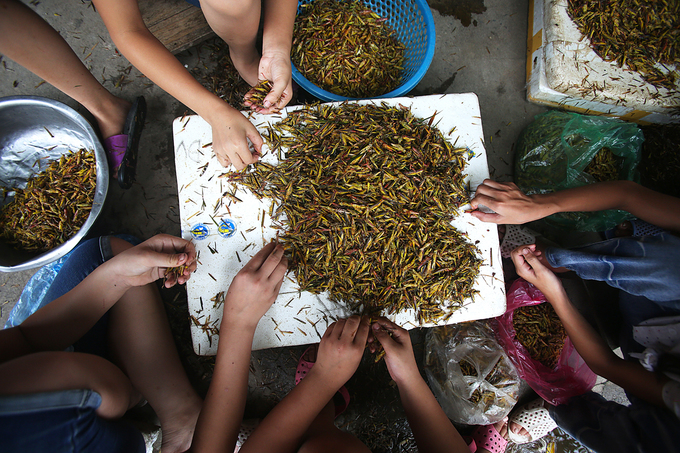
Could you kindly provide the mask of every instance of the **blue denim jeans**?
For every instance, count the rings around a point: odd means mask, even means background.
[[[123,421],[106,420],[99,417],[95,412],[101,403],[100,394],[88,389],[80,389],[0,397],[0,451],[9,453],[34,452],[74,453],[78,452],[109,453],[142,453],[146,450],[141,432]],[[41,300],[36,302],[27,310],[22,310],[22,317],[26,317],[41,307],[65,294],[76,286],[91,272],[113,256],[109,236],[84,241],[69,255]],[[74,351],[95,354],[106,358],[106,345],[108,312],[81,338],[73,346]],[[140,242],[130,237],[124,237],[131,242]]]
[[[680,308],[680,239],[668,233],[663,233],[656,236],[647,236],[636,238],[631,237],[611,239],[571,250],[552,248],[546,249],[545,254],[548,261],[553,267],[565,267],[576,272],[582,279],[602,281],[631,295],[640,296],[672,308]]]
[[[624,320],[622,331],[621,347],[625,357],[631,352],[641,352],[644,348],[633,340],[633,327],[648,318],[680,315],[680,239],[667,233],[656,236],[612,239],[571,250],[548,248],[545,252],[546,260],[554,267],[566,267],[584,279],[602,281],[619,290],[619,304]],[[605,400],[599,395],[590,392],[583,395],[571,398],[567,404],[549,408],[550,414],[560,427],[592,450],[602,453],[677,451],[680,446],[680,420],[669,410],[652,405],[629,394],[631,405],[627,407]]]

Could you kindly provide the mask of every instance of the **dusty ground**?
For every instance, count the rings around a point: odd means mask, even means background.
[[[485,140],[491,176],[500,180],[511,180],[515,141],[520,131],[544,108],[528,103],[525,98],[526,39],[528,8],[527,0],[508,1],[496,0],[430,0],[436,25],[437,43],[435,57],[425,77],[411,95],[475,92],[479,98]],[[87,1],[42,0],[31,5],[34,10],[57,29],[105,87],[117,95],[130,100],[141,94],[145,96],[149,107],[146,128],[141,142],[137,183],[125,192],[112,184],[103,214],[92,234],[123,232],[146,238],[160,232],[179,235],[178,203],[171,130],[171,121],[188,110],[134,69],[117,51],[99,17]],[[353,399],[350,408],[339,420],[340,425],[356,434],[377,452],[416,451],[404,418],[396,390],[383,364],[366,359],[348,386]],[[246,416],[262,416],[292,388],[295,365],[305,347],[254,351],[251,367],[249,399]],[[200,393],[205,392],[211,372],[211,359],[194,356],[191,350],[185,291],[180,289],[161,290],[187,370]],[[77,109],[87,117],[91,118],[85,110],[60,92],[11,61],[3,59],[4,67],[0,67],[0,96],[35,95],[57,99]],[[216,62],[211,57],[220,41],[212,41],[183,52],[177,57],[199,77],[209,73]],[[29,272],[0,275],[0,307],[3,323],[28,278],[33,274]],[[417,329],[411,332],[417,356],[421,359],[424,333]]]

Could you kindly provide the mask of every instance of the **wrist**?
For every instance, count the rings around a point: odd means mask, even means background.
[[[220,331],[224,328],[230,331],[238,331],[240,335],[249,335],[253,337],[260,319],[254,321],[243,316],[239,316],[229,311],[228,307],[225,307],[223,314]]]
[[[393,379],[397,385],[398,388],[403,389],[413,388],[414,387],[425,383],[420,372],[416,367],[415,369],[395,376]]]
[[[535,194],[529,196],[535,205],[534,209],[537,219],[541,219],[558,212],[560,212],[560,208],[557,201],[555,192],[547,194]]]
[[[395,382],[401,395],[416,394],[421,394],[426,388],[429,392],[429,387],[419,372],[415,374],[412,374],[397,381],[395,379]]]
[[[304,380],[310,379],[309,380],[308,384],[326,393],[331,397],[342,387],[349,378],[347,379],[342,378],[338,373],[328,372],[324,366],[317,361],[314,366],[308,373]]]
[[[274,43],[265,47],[263,46],[262,58],[277,58],[275,57],[284,58],[290,61],[291,46],[284,43]]]
[[[568,297],[564,288],[561,285],[557,288],[545,290],[541,290],[545,296],[547,301],[553,306],[557,306],[562,305],[569,302]]]
[[[92,273],[97,276],[101,275],[110,286],[113,296],[121,296],[129,289],[136,286],[129,276],[120,271],[119,261],[121,261],[120,255],[117,255],[97,267]]]
[[[219,97],[213,95],[209,101],[202,104],[201,110],[195,110],[201,117],[213,127],[217,124],[224,121],[225,116],[231,116],[237,114],[241,115],[241,113]]]

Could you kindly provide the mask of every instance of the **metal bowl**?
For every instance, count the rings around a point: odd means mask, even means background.
[[[25,187],[28,178],[46,167],[46,163],[59,158],[63,154],[83,148],[94,151],[96,163],[96,189],[92,208],[86,222],[76,234],[64,243],[46,252],[31,252],[18,250],[0,238],[0,272],[13,272],[39,267],[56,260],[71,251],[88,232],[100,213],[108,190],[109,174],[106,154],[92,126],[77,112],[61,102],[36,96],[13,96],[0,99],[0,186],[8,188]],[[0,206],[12,200],[0,200]],[[39,166],[35,163],[40,159]]]

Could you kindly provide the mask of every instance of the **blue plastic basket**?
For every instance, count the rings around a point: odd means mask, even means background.
[[[424,76],[433,59],[435,46],[435,29],[433,17],[426,0],[362,0],[367,7],[381,16],[387,19],[386,23],[396,32],[398,40],[406,46],[405,57],[405,66],[401,84],[394,90],[374,98],[392,98],[406,94],[415,87]],[[292,64],[292,77],[295,82],[306,91],[324,101],[339,101],[356,99],[338,95],[325,90],[315,85],[307,79]],[[298,0],[298,14],[302,5],[310,3],[315,0]]]

